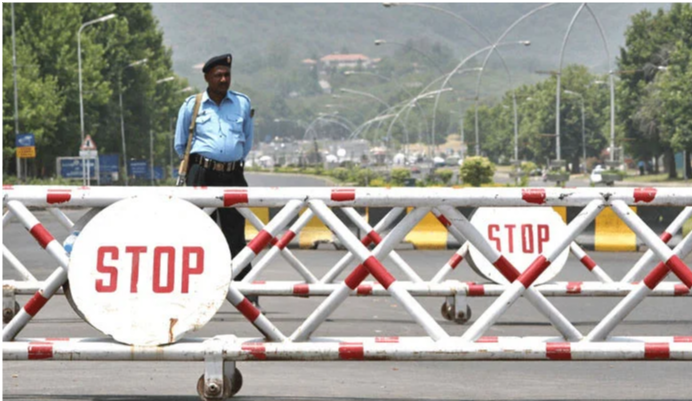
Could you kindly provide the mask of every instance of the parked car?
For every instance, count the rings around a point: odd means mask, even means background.
[[[590,182],[593,184],[601,183],[602,182],[602,178],[601,173],[606,170],[600,165],[596,165],[592,171],[590,177]]]

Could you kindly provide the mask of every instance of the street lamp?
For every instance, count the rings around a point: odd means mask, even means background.
[[[411,46],[402,43],[390,41],[383,39],[377,39],[373,41],[375,46],[379,46],[385,44],[393,44],[408,48],[421,55],[427,59],[440,73],[445,73],[442,69],[430,56],[423,52]]]
[[[103,22],[116,17],[116,14],[110,14],[94,20],[89,21],[81,25],[78,31],[78,68],[79,90],[80,112],[80,128],[81,140],[80,144],[84,142],[85,136],[84,119],[82,87],[81,57],[81,33],[84,28],[88,26],[96,23]],[[84,175],[86,166],[83,161],[82,166],[83,185],[86,185],[86,181],[88,178]]]
[[[386,102],[380,98],[370,93],[366,92],[358,91],[350,89],[345,88],[341,88],[340,91],[347,93],[349,93],[368,97],[373,99],[376,100],[389,108],[389,107],[392,107]]]
[[[583,96],[579,93],[569,90],[565,90],[564,92],[571,95],[578,96],[581,104],[581,109],[582,131],[582,137],[583,159],[583,173],[586,174],[586,156],[585,133],[585,116],[584,101]]]
[[[120,109],[121,131],[122,144],[123,158],[123,164],[125,181],[125,185],[128,186],[129,184],[129,178],[127,164],[126,141],[125,136],[124,115],[123,111],[122,92],[122,72],[128,68],[137,66],[146,63],[149,59],[145,58],[140,60],[133,62],[126,66],[121,69],[119,75],[119,105]]]
[[[153,126],[153,122],[154,118],[150,117],[150,127],[149,131],[150,143],[150,180],[152,187],[154,184],[154,145]],[[155,83],[156,85],[174,80],[175,78],[174,76],[170,76],[165,78],[157,80]]]

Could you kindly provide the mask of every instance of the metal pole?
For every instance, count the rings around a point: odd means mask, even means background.
[[[18,96],[17,73],[16,53],[16,49],[14,7],[14,3],[11,3],[12,34],[12,47],[13,51],[12,60],[13,70],[14,92],[14,114],[15,134],[16,138],[19,134],[18,111]],[[16,158],[16,164],[17,178],[18,182],[21,182],[21,162],[17,153]]]
[[[79,92],[80,114],[80,146],[84,141],[85,134],[84,123],[83,101],[82,90],[82,84],[81,61],[81,33],[82,29],[87,25],[83,23],[80,27],[78,31],[78,72]],[[82,171],[83,185],[86,185],[85,168],[85,160],[86,159],[82,158]]]
[[[582,120],[582,136],[583,158],[583,173],[586,174],[586,154],[585,133],[585,116],[584,101],[583,96],[580,95],[581,108]]]
[[[123,76],[119,76],[119,103],[120,109],[121,131],[122,146],[123,156],[123,162],[125,185],[128,186],[129,184],[129,180],[127,164],[126,143],[125,137],[124,118],[123,112],[122,93],[122,85],[121,81]]]

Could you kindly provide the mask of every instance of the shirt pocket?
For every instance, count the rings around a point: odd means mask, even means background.
[[[245,135],[243,131],[244,119],[243,117],[235,116],[227,116],[227,120],[229,125],[232,136],[239,142],[245,142]]]
[[[204,114],[206,115],[201,115],[196,118],[196,124],[198,125],[202,125],[210,121],[211,119],[211,115],[209,114]]]

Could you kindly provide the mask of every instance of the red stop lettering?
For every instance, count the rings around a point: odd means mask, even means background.
[[[153,289],[154,293],[171,293],[174,287],[175,257],[175,248],[168,246],[156,247],[154,250],[154,260],[153,283]],[[165,285],[161,285],[161,261],[163,253],[167,255],[167,264],[166,281]]]
[[[500,226],[495,224],[490,224],[492,225],[488,225],[488,239],[495,242],[496,246],[495,246],[498,251],[501,252],[501,247],[500,238],[494,236],[493,232],[499,232],[500,228]]]
[[[192,274],[198,275],[203,273],[204,269],[204,249],[201,247],[183,247],[183,257],[182,280],[182,284],[181,293],[188,293],[189,289],[189,276]],[[194,253],[195,257],[195,266],[193,269],[190,265],[190,258]]]
[[[118,248],[113,246],[106,246],[102,247],[99,247],[97,251],[97,271],[100,273],[110,274],[109,283],[107,286],[102,279],[97,279],[95,283],[95,288],[97,292],[107,292],[105,293],[115,292],[117,288],[118,271],[115,266],[105,266],[104,263],[105,256],[107,253],[111,254],[112,260],[117,260],[119,256]]]

